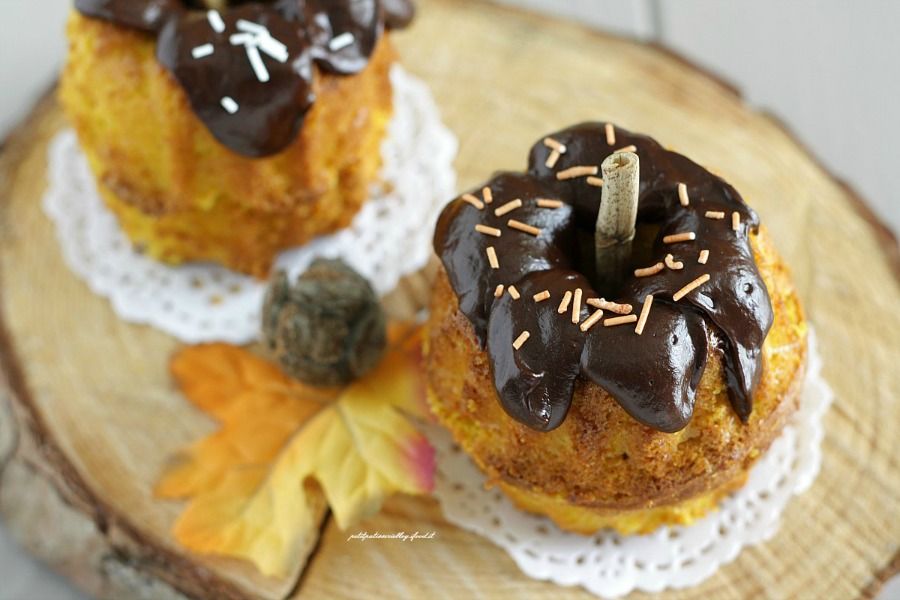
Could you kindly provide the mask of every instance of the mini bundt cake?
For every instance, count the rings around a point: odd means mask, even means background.
[[[434,291],[426,347],[429,399],[435,415],[490,479],[524,510],[547,515],[563,528],[587,534],[609,526],[623,533],[646,532],[664,524],[687,524],[713,508],[724,495],[742,485],[752,464],[779,434],[799,403],[806,357],[806,322],[789,274],[755,214],[731,185],[680,154],[665,149],[654,140],[604,123],[585,123],[553,134],[532,147],[527,173],[499,173],[483,187],[461,196],[444,208],[433,241],[442,265]],[[598,285],[592,250],[603,182],[598,165],[616,152],[634,152],[640,160],[637,227],[627,278],[613,290]]]
[[[395,56],[384,27],[404,27],[413,15],[408,0],[284,0],[250,3],[221,0],[77,0],[68,27],[70,50],[59,95],[94,173],[100,193],[136,246],[155,258],[170,263],[205,259],[257,276],[265,276],[277,252],[348,225],[367,197],[381,165],[380,147],[393,109],[389,71]]]

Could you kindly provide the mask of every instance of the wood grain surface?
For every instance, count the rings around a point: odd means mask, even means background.
[[[895,239],[877,223],[858,198],[824,171],[774,118],[748,110],[736,92],[666,51],[485,3],[456,0],[423,0],[415,27],[395,37],[406,67],[431,85],[445,119],[462,143],[457,164],[461,189],[485,179],[494,170],[524,168],[528,146],[545,133],[581,120],[612,120],[628,128],[649,133],[730,180],[757,210],[792,267],[810,318],[818,329],[826,376],[836,391],[836,402],[826,416],[823,471],[811,489],[788,505],[780,532],[769,543],[749,549],[699,587],[662,594],[664,598],[850,598],[874,596],[882,581],[898,569],[900,486],[900,283]],[[165,370],[176,341],[152,329],[125,323],[67,269],[39,201],[45,188],[46,144],[66,122],[50,96],[4,146],[0,168],[0,507],[11,528],[27,547],[97,597],[334,598],[589,597],[583,590],[534,581],[522,575],[509,557],[483,539],[447,524],[433,499],[393,498],[381,513],[350,532],[340,531],[324,510],[320,537],[310,540],[308,562],[288,581],[266,580],[244,563],[185,554],[167,533],[180,505],[153,500],[150,490],[165,461],[178,448],[214,427],[179,396]],[[393,314],[410,314],[428,301],[430,271],[405,280],[384,302]],[[436,531],[435,540],[414,542],[346,540],[355,531]]]

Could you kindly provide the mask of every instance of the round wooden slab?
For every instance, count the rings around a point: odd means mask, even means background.
[[[822,473],[808,493],[791,501],[775,539],[746,551],[700,587],[663,594],[667,598],[870,597],[898,566],[900,475],[900,326],[897,245],[847,188],[838,183],[772,118],[749,110],[733,90],[663,50],[488,4],[449,0],[423,0],[417,24],[396,37],[406,67],[430,83],[447,122],[461,140],[458,168],[461,188],[478,183],[496,169],[522,169],[530,144],[542,134],[582,120],[612,120],[632,130],[647,132],[729,179],[758,210],[792,268],[812,322],[817,326],[827,376],[837,394],[827,418]],[[177,342],[155,330],[118,321],[106,301],[97,297],[65,267],[51,224],[41,212],[48,140],[66,124],[54,100],[48,97],[3,149],[0,189],[0,356],[4,381],[0,388],[0,506],[11,528],[28,548],[99,597],[155,597],[278,598],[300,596],[337,598],[386,597],[588,597],[584,591],[534,581],[521,574],[510,558],[485,540],[446,524],[433,499],[396,498],[357,531],[436,531],[431,542],[349,541],[323,510],[321,537],[309,540],[309,559],[290,580],[264,580],[247,564],[185,554],[167,533],[180,505],[152,499],[151,488],[165,460],[179,447],[210,431],[214,424],[190,408],[173,388],[165,365]],[[428,299],[428,274],[408,279],[386,302],[396,314],[408,313]]]

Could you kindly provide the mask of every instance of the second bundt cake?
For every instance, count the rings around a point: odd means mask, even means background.
[[[265,276],[276,253],[347,225],[365,200],[382,164],[380,148],[393,107],[389,70],[396,57],[383,27],[406,25],[412,10],[406,1],[386,3],[394,11],[386,15],[378,1],[229,3],[221,11],[183,0],[78,0],[67,30],[71,47],[59,94],[95,175],[100,193],[136,246],[157,259],[172,263],[206,259],[255,276]]]
[[[555,133],[533,147],[527,173],[499,173],[484,186],[460,197],[445,208],[435,233],[435,248],[443,264],[432,300],[426,356],[431,409],[490,479],[524,509],[548,516],[564,528],[586,534],[609,526],[623,533],[646,532],[664,524],[689,523],[712,509],[723,495],[743,484],[750,467],[776,438],[799,403],[806,355],[806,323],[789,274],[756,216],[732,186],[681,155],[664,149],[655,140],[602,123],[588,123]],[[601,195],[600,163],[620,150],[641,157],[637,234],[628,277],[617,289],[596,289],[590,249]]]

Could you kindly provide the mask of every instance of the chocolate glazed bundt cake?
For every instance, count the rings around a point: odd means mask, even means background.
[[[67,29],[71,48],[59,95],[90,163],[102,195],[136,245],[158,260],[174,263],[190,260],[208,260],[263,277],[277,252],[347,225],[365,200],[382,164],[380,148],[393,107],[389,70],[396,57],[384,29],[404,27],[412,18],[413,6],[406,0],[279,0],[264,2],[213,0],[77,0]]]
[[[798,404],[806,353],[806,324],[790,276],[755,214],[731,185],[678,153],[663,149],[654,139],[601,123],[585,123],[553,134],[532,147],[527,173],[500,173],[479,190],[465,194],[445,207],[433,241],[442,265],[432,303],[426,351],[430,402],[437,416],[490,479],[524,509],[547,515],[565,529],[586,533],[610,526],[624,533],[648,531],[666,523],[688,523],[712,508],[722,496],[742,484],[751,465],[778,435]],[[613,289],[599,285],[592,252],[602,185],[599,164],[616,152],[635,152],[640,161],[637,224],[628,277]]]

